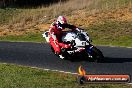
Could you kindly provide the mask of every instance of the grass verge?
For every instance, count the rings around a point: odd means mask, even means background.
[[[42,37],[42,33],[27,33],[29,34],[19,35],[14,35],[16,36],[12,35],[8,35],[0,37],[0,41],[5,41],[18,42],[42,42],[46,40]]]
[[[114,21],[103,21],[105,22],[89,26],[87,29],[88,33],[89,33],[93,40],[93,43],[99,45],[108,45],[117,46],[121,46],[132,47],[132,38],[131,33],[132,35],[132,24],[131,24],[132,22],[128,22]]]
[[[131,86],[126,84],[86,84],[82,86],[82,85],[77,84],[76,79],[76,75],[73,75],[61,73],[49,71],[45,71],[41,69],[32,68],[28,67],[14,65],[6,64],[0,64],[0,88],[63,88],[61,87],[66,88],[83,88],[81,87],[86,88],[122,88],[120,87],[127,88],[131,88]]]

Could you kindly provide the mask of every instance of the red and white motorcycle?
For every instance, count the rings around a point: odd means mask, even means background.
[[[83,30],[79,30],[81,31],[68,31],[64,32],[62,38],[62,42],[66,44],[70,44],[73,46],[70,48],[65,48],[67,49],[63,48],[61,49],[62,53],[63,56],[67,59],[73,59],[71,60],[75,59],[74,60],[79,57],[82,58],[84,58],[90,61],[93,61],[98,62],[102,61],[104,57],[101,51],[95,47],[95,46],[91,44],[91,40],[88,34]],[[42,34],[43,36],[46,40],[46,42],[49,42],[49,38],[48,31],[47,31]],[[51,45],[52,52],[53,51],[54,53],[54,50]]]

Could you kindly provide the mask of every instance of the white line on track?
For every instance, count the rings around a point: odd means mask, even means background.
[[[132,85],[132,83],[128,83],[126,84]]]
[[[58,72],[63,73],[75,75],[78,75],[78,73],[69,72],[60,70],[54,70],[43,68],[32,66],[26,66],[17,64],[9,63],[0,63],[3,64],[8,64],[21,66],[26,67],[30,67],[31,68],[43,70],[48,71]]]
[[[46,71],[50,71],[63,73],[69,74],[78,75],[78,73],[69,72],[60,70],[55,70],[47,69],[36,67],[31,67],[32,68],[41,69]],[[26,67],[30,67],[31,66],[28,66]],[[21,66],[21,65],[20,64],[20,66]]]

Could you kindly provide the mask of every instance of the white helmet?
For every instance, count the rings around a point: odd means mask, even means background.
[[[67,24],[67,20],[66,19],[64,16],[59,16],[57,19],[57,23],[63,24]]]

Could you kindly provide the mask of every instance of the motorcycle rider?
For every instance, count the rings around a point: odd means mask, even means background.
[[[61,48],[69,48],[72,46],[69,44],[65,44],[61,41],[62,35],[62,30],[66,29],[64,28],[69,28],[70,29],[79,31],[79,30],[76,26],[68,24],[66,18],[63,16],[59,16],[56,21],[53,22],[50,26],[49,30],[49,34],[50,38],[49,37],[50,44],[53,48],[55,52],[55,54],[60,55],[58,56],[62,59],[64,59],[64,58],[61,52]]]

